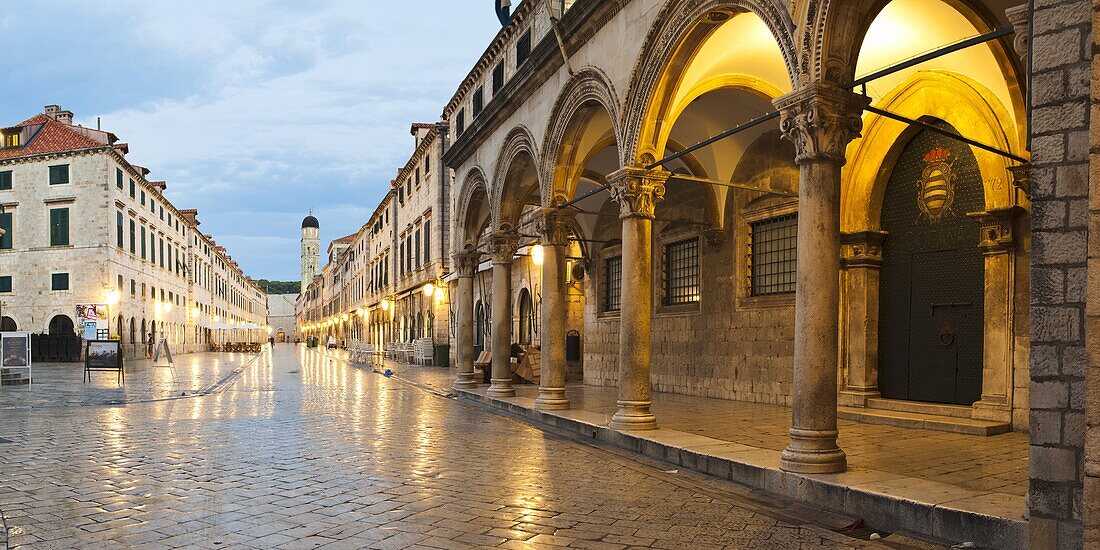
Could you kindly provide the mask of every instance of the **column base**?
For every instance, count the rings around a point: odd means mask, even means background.
[[[610,423],[610,428],[617,430],[652,430],[657,428],[656,419],[654,415],[650,412],[651,401],[628,401],[620,400],[616,403],[617,407],[617,411],[613,416]]]
[[[845,406],[866,408],[868,400],[881,397],[881,393],[879,392],[877,387],[861,388],[855,388],[849,387],[838,392],[838,405]]]
[[[847,470],[846,454],[837,446],[837,438],[838,432],[834,430],[820,430],[798,429],[792,428],[790,432],[791,442],[781,455],[781,470],[794,473],[817,474],[839,473]]]
[[[512,397],[516,396],[515,390],[512,386],[512,382],[510,378],[503,379],[491,378],[491,385],[487,391],[487,395],[493,397]]]
[[[473,372],[467,373],[463,373],[459,372],[453,384],[453,388],[465,389],[477,387],[478,383],[474,373]]]
[[[539,387],[539,394],[535,400],[534,408],[537,410],[566,410],[570,408],[570,402],[565,396],[565,387]]]

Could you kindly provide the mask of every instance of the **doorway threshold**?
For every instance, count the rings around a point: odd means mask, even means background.
[[[1011,432],[1011,423],[1005,422],[971,419],[971,407],[955,405],[873,398],[868,400],[866,408],[842,406],[838,407],[838,417],[865,423],[925,429],[970,435],[989,436]]]

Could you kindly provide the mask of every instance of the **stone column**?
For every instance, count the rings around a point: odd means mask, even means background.
[[[622,278],[620,319],[619,396],[610,426],[619,430],[647,430],[656,428],[656,418],[650,411],[650,382],[652,287],[652,222],[656,204],[663,199],[665,191],[664,184],[670,174],[665,171],[648,171],[639,167],[628,167],[608,175],[613,200],[619,203],[622,223]]]
[[[542,270],[542,322],[541,345],[541,370],[539,394],[535,401],[535,408],[541,410],[563,410],[569,408],[569,402],[565,395],[565,378],[566,362],[565,349],[567,312],[568,306],[566,287],[565,257],[569,242],[569,231],[573,216],[569,212],[555,207],[545,208],[540,225],[544,255]],[[559,204],[566,202],[562,199]]]
[[[512,333],[511,296],[512,287],[511,274],[512,260],[517,248],[518,236],[510,231],[498,231],[492,235],[490,247],[493,268],[492,273],[492,318],[491,349],[492,357],[490,387],[487,391],[488,395],[496,397],[505,397],[516,396],[511,380],[510,354]]]
[[[455,339],[456,343],[456,349],[457,375],[453,385],[456,389],[476,387],[477,383],[474,373],[474,344],[473,279],[479,259],[479,255],[475,250],[452,254],[452,260],[458,276],[455,300],[457,311]]]
[[[983,361],[982,394],[980,400],[974,403],[972,416],[978,419],[1005,422],[1012,421],[1013,395],[1013,365],[1015,326],[1015,247],[1015,229],[1016,217],[1024,212],[1018,205],[971,214],[980,224],[979,246],[984,255]]]
[[[827,84],[813,83],[777,99],[773,102],[781,114],[780,130],[796,147],[796,163],[800,169],[798,216],[794,363],[791,442],[780,458],[782,470],[800,473],[834,473],[846,470],[846,456],[837,444],[837,407],[840,232],[840,177],[845,158],[845,149],[850,140],[858,136],[862,126],[861,109],[870,100]]]
[[[845,288],[841,332],[841,360],[847,374],[839,397],[841,405],[865,407],[868,399],[881,396],[878,385],[879,285],[883,249],[882,245],[887,233],[871,230],[842,235],[842,256],[841,263],[844,273]]]

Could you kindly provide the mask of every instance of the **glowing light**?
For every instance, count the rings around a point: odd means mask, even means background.
[[[432,297],[437,289],[433,283],[426,283],[423,288],[424,295],[428,297]]]
[[[381,308],[383,311],[387,311],[390,309],[390,305],[391,305],[388,299],[383,299],[381,302]]]
[[[341,322],[346,322],[348,319],[350,317],[346,313],[341,316]]]
[[[115,305],[119,302],[120,298],[120,292],[116,290],[113,290],[106,293],[105,298],[106,303],[111,306]]]
[[[173,306],[171,302],[165,302],[164,307],[165,314],[166,313],[171,313]]]
[[[544,261],[544,250],[543,245],[537,244],[532,246],[530,251],[533,263],[537,266],[542,266]]]

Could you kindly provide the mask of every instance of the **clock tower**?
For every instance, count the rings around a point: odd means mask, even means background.
[[[310,215],[302,221],[301,238],[301,294],[305,293],[310,283],[319,272],[319,263],[320,259],[319,250],[319,222],[314,216]]]

